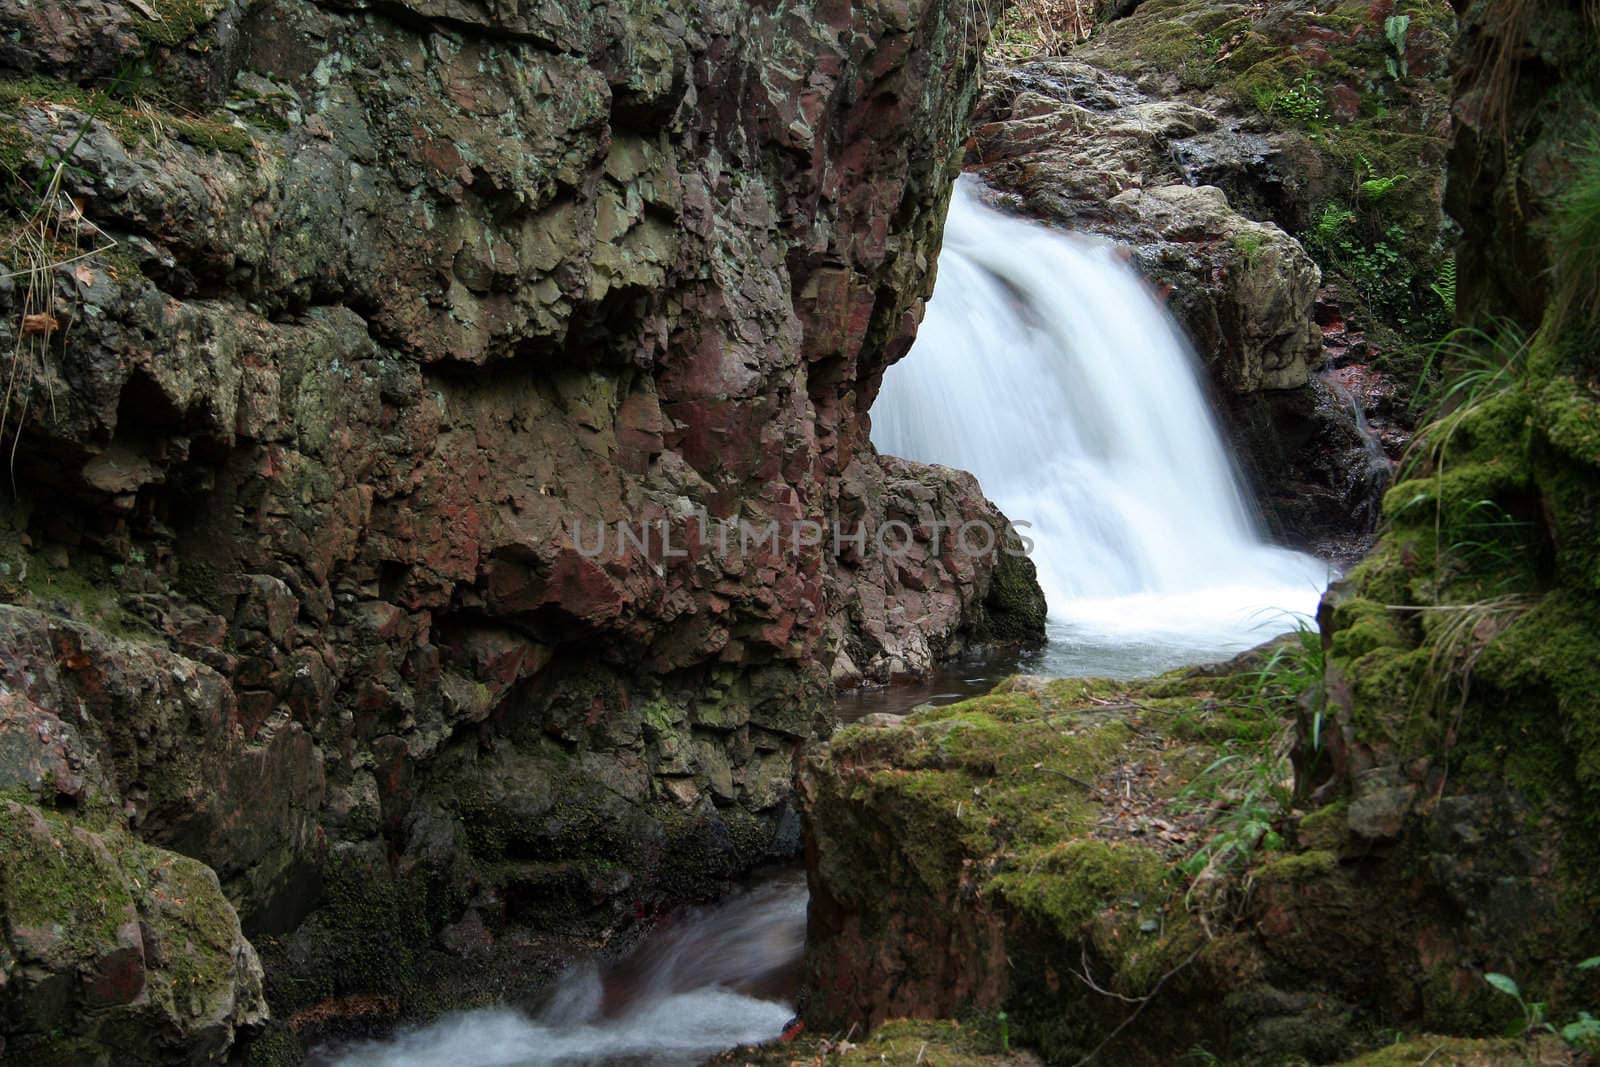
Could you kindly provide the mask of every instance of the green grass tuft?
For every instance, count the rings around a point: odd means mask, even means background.
[[[1551,224],[1554,284],[1554,315],[1558,330],[1577,321],[1600,318],[1600,131],[1591,132],[1579,156],[1570,185],[1558,202]]]

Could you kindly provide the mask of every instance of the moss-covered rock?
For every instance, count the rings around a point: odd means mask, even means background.
[[[72,818],[13,801],[0,801],[0,1024],[8,1062],[145,1064],[214,1061],[224,1057],[238,1036],[267,1019],[261,966],[213,872],[197,861],[142,844],[120,829],[89,830]]]
[[[929,1016],[1006,1012],[1010,1037],[1054,1062],[1073,1063],[1116,1035],[1106,1053],[1127,1064],[1166,1063],[1197,1044],[1268,1064],[1315,1049],[1342,1055],[1369,1041],[1376,1021],[1357,1010],[1353,970],[1334,964],[1330,933],[1338,925],[1364,921],[1345,861],[1332,851],[1289,852],[1285,835],[1272,828],[1269,802],[1238,781],[1217,779],[1218,768],[1267,757],[1282,723],[1269,705],[1246,710],[1259,676],[1241,673],[1178,675],[1146,684],[1012,679],[986,697],[916,713],[897,726],[848,728],[803,762],[801,776],[811,838],[812,913],[807,1022],[831,1033],[908,1013]],[[1138,1027],[1120,1028],[1128,1004],[1149,1009]],[[1254,922],[1271,927],[1271,939],[1249,933]],[[1236,1003],[1226,997],[1246,987],[1255,992]]]

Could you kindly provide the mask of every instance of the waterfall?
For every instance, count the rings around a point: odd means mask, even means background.
[[[936,288],[916,343],[906,357],[888,370],[872,413],[874,443],[881,452],[972,471],[992,500],[1014,521],[1031,523],[1032,556],[1049,603],[1054,643],[1104,651],[1140,645],[1154,652],[1125,664],[1100,663],[1110,674],[1176,665],[1199,653],[1225,653],[1249,647],[1293,625],[1292,614],[1311,614],[1329,576],[1326,565],[1311,557],[1267,544],[1201,389],[1196,360],[1182,332],[1150,289],[1110,245],[1010,217],[981,204],[973,178],[957,184],[947,223]]]

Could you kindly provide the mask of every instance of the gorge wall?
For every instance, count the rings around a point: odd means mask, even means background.
[[[447,978],[453,1003],[527,990],[578,936],[597,944],[631,920],[798,846],[791,754],[827,720],[830,685],[917,671],[970,644],[1037,639],[1044,608],[1027,561],[932,552],[932,523],[1003,522],[968,475],[876,457],[865,417],[884,367],[908,348],[931,283],[944,207],[988,26],[957,0],[557,3],[84,0],[46,6],[0,2],[0,98],[10,274],[0,283],[0,342],[13,349],[3,430],[9,470],[0,565],[0,834],[0,1038],[6,1056],[145,1060],[222,1055],[240,1028],[277,1020],[254,1052],[288,1059],[325,1018],[429,1011]],[[705,522],[779,523],[784,541],[723,552]],[[915,530],[907,556],[831,534],[894,519]],[[653,524],[643,543],[618,543],[616,523]],[[792,523],[818,523],[821,543],[793,544]],[[605,523],[614,537],[601,557],[581,549]]]

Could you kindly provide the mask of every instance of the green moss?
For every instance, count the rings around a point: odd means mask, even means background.
[[[1600,472],[1600,401],[1590,389],[1581,385],[1574,378],[1562,376],[1546,382],[1536,399],[1540,428],[1546,440],[1564,457]]]
[[[1544,1058],[1555,1050],[1538,1050],[1533,1044],[1503,1039],[1481,1040],[1447,1037],[1424,1036],[1406,1038],[1387,1047],[1342,1063],[1337,1067],[1413,1067],[1425,1063],[1451,1064],[1474,1067],[1530,1067],[1534,1064],[1563,1061],[1565,1056],[1555,1059]]]
[[[662,698],[658,698],[647,703],[642,710],[642,722],[645,731],[654,737],[672,735],[687,719],[687,710],[682,704]]]
[[[1349,803],[1347,799],[1343,799],[1309,813],[1301,819],[1297,829],[1297,838],[1300,845],[1306,849],[1336,853],[1347,836],[1347,820]]]
[[[1111,679],[1083,678],[1053,679],[1046,683],[1045,692],[1051,706],[1060,707],[1084,706],[1095,702],[1112,702],[1129,697],[1130,686],[1126,681]]]
[[[143,11],[130,7],[130,13],[135,14],[134,31],[144,40],[163,46],[174,47],[188,40],[213,21],[227,5],[226,0],[147,0],[148,8],[160,17],[155,19],[147,18]]]
[[[417,959],[432,941],[426,917],[428,894],[418,880],[396,877],[378,853],[349,846],[334,850],[322,868],[323,890],[320,904],[301,932],[301,956],[292,963],[269,967],[269,994],[275,1014],[290,1014],[327,998],[355,995],[390,997],[403,1005],[418,989]]]
[[[239,932],[237,918],[220,889],[213,873],[198,861],[138,843],[123,854],[123,868],[134,886],[144,887],[148,898],[140,902],[141,918],[158,932],[162,948],[161,970],[165,981],[155,995],[180,1005],[214,998],[232,989],[235,979],[234,953]]]
[[[1366,743],[1402,744],[1408,747],[1429,736],[1429,722],[1419,716],[1419,693],[1431,660],[1431,650],[1424,647],[1403,650],[1381,647],[1345,664],[1343,670],[1350,684],[1353,696],[1355,725]]]
[[[1011,906],[1060,934],[1068,943],[1079,939],[1086,924],[1118,901],[1136,907],[1147,900],[1154,905],[1167,869],[1159,856],[1144,847],[1115,847],[1105,842],[1085,839],[1066,842],[1021,854],[1013,862],[1014,870],[998,875],[991,884]]]
[[[148,623],[125,609],[117,592],[111,563],[92,555],[76,559],[66,568],[55,567],[38,554],[29,553],[21,562],[23,601],[45,611],[88,623],[109,634],[131,640],[149,640],[158,636]]]
[[[1562,592],[1550,595],[1489,644],[1478,663],[1478,678],[1508,694],[1513,694],[1531,719],[1508,730],[1513,737],[1535,730],[1571,751],[1577,782],[1589,794],[1585,807],[1600,824],[1600,607],[1589,598]],[[1552,702],[1558,718],[1553,722],[1539,714],[1544,704],[1540,696]]]
[[[1361,597],[1354,597],[1341,602],[1335,609],[1332,648],[1333,656],[1349,659],[1356,659],[1378,648],[1405,648],[1411,645],[1405,627],[1396,611],[1386,605]]]
[[[1338,869],[1338,858],[1333,852],[1315,850],[1281,857],[1256,869],[1255,874],[1258,881],[1264,884],[1296,884],[1320,880]]]
[[[984,599],[982,617],[974,624],[974,638],[978,641],[1028,646],[1042,643],[1045,636],[1046,602],[1038,584],[1034,564],[1024,556],[1013,556],[1002,551],[997,557],[988,593]],[[996,530],[997,543],[1004,543],[1005,531]]]
[[[10,925],[57,929],[75,951],[92,958],[117,939],[118,928],[132,917],[132,900],[113,855],[65,817],[31,806],[0,800],[0,896]]]
[[[1420,533],[1410,529],[1391,529],[1381,538],[1368,555],[1349,575],[1348,585],[1359,592],[1363,599],[1386,605],[1407,605],[1426,602],[1428,596],[1418,588],[1433,573],[1437,550],[1437,540],[1429,529]]]
[[[103,91],[37,77],[17,79],[0,79],[0,115],[11,121],[12,132],[0,144],[0,152],[9,169],[18,174],[37,169],[43,164],[39,149],[15,128],[20,111],[33,105],[48,104],[63,105],[81,113],[83,119],[111,130],[127,146],[157,145],[168,135],[202,150],[229,153],[253,159],[260,144],[248,129],[239,127],[227,111],[208,116],[179,115],[154,108],[138,109]]]

